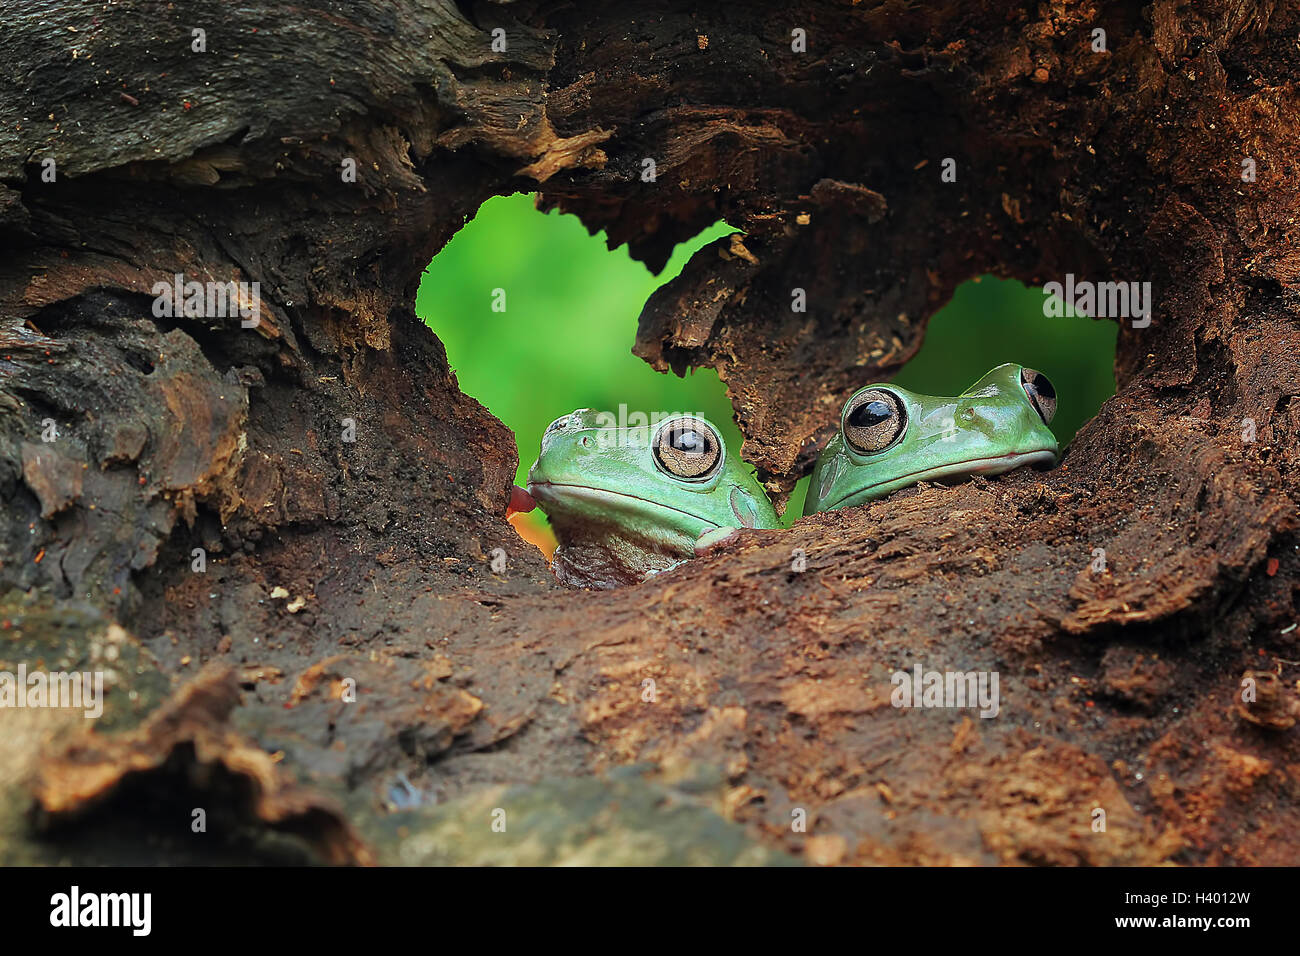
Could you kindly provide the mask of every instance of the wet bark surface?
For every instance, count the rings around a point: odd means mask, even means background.
[[[103,8],[41,0],[2,12],[0,102],[0,651],[5,667],[104,670],[105,717],[89,722],[57,710],[5,710],[0,831],[8,860],[440,862],[571,861],[645,862],[1293,863],[1300,812],[1296,609],[1299,394],[1300,12],[1281,2],[778,4],[695,10],[669,3],[261,2],[215,17],[207,3],[128,0]],[[1057,470],[904,491],[886,500],[755,533],[644,584],[611,592],[566,592],[504,520],[517,454],[509,431],[456,385],[441,345],[410,310],[422,268],[486,197],[524,188],[659,268],[676,243],[722,217],[747,234],[708,245],[644,307],[634,349],[659,370],[714,366],[729,387],[750,461],[778,497],[809,469],[847,394],[902,367],[957,284],[985,272],[1032,281],[1151,281],[1155,300],[1150,326],[1120,325],[1117,393],[1080,432]],[[154,316],[152,286],[179,273],[194,280],[259,282],[260,321]],[[914,670],[997,672],[1000,712],[891,707],[892,674]],[[1245,671],[1278,676],[1251,707],[1239,701]],[[193,809],[206,810],[212,835],[193,833]]]

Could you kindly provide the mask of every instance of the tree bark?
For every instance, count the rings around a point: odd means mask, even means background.
[[[6,664],[108,670],[107,715],[94,731],[55,712],[10,714],[0,818],[11,859],[67,859],[66,829],[79,819],[74,858],[112,862],[142,792],[166,803],[178,765],[256,855],[279,854],[285,832],[326,861],[407,860],[394,821],[419,834],[494,786],[651,763],[646,786],[717,794],[711,805],[766,851],[820,862],[1285,863],[1297,854],[1300,736],[1281,719],[1296,699],[1300,349],[1299,10],[1274,0],[934,4],[757,2],[723,10],[670,3],[262,2],[219,14],[199,0],[124,0],[105,8],[38,0],[2,12],[0,95],[0,625],[13,635]],[[709,245],[645,305],[634,350],[659,370],[716,367],[732,396],[748,459],[778,498],[808,471],[846,396],[902,367],[958,283],[986,272],[1038,284],[1065,278],[1152,282],[1151,325],[1120,324],[1118,387],[1054,471],[918,490],[762,533],[632,589],[565,593],[503,519],[517,456],[508,430],[457,387],[441,346],[410,308],[423,266],[488,196],[529,188],[657,270],[678,242],[723,217],[746,234]],[[912,669],[998,672],[1000,714],[890,707],[891,675]],[[180,273],[190,280],[258,282],[261,323],[154,316],[152,287]],[[1282,676],[1258,704],[1239,701],[1245,670]],[[204,859],[179,825],[160,853]],[[648,814],[625,825],[662,832],[678,824]],[[43,831],[21,822],[34,800]]]

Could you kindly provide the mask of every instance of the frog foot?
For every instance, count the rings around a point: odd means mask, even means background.
[[[697,557],[717,552],[727,544],[734,543],[740,529],[733,526],[721,526],[701,533],[695,542],[694,551]]]

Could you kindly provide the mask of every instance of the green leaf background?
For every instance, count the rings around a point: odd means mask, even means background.
[[[677,274],[697,248],[735,230],[721,222],[678,247],[665,270],[656,277],[621,249],[608,251],[604,233],[591,236],[575,216],[537,212],[531,194],[492,198],[434,259],[422,277],[416,311],[443,342],[462,391],[478,399],[515,433],[520,455],[517,483],[523,485],[545,429],[553,419],[582,406],[616,413],[622,403],[632,412],[700,412],[721,428],[729,449],[739,449],[741,440],[722,384],[712,369],[697,369],[683,378],[656,372],[630,352],[640,311],[651,292]],[[1045,372],[1058,389],[1059,403],[1053,429],[1064,446],[1115,390],[1113,367],[1117,325],[1085,318],[1048,318],[1043,315],[1043,293],[1020,283],[986,276],[966,283],[929,323],[922,350],[893,380],[909,389],[932,394],[956,394],[995,365],[1012,360]],[[788,525],[801,510],[805,480],[796,491],[785,520]],[[492,310],[495,289],[505,290],[505,312]]]

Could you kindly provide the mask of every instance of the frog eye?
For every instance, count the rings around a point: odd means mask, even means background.
[[[853,395],[845,409],[842,428],[845,439],[854,450],[864,454],[871,454],[884,450],[894,443],[904,433],[907,423],[906,414],[902,403],[894,393],[883,389],[867,389]]]
[[[676,477],[693,481],[702,481],[712,476],[720,467],[723,457],[721,440],[715,429],[702,419],[691,417],[681,417],[665,422],[656,433],[653,444],[653,451],[656,462],[662,470]]]
[[[1035,370],[1023,367],[1021,375],[1022,385],[1033,406],[1045,423],[1050,424],[1056,414],[1057,400],[1057,394],[1055,388],[1045,375]]]

